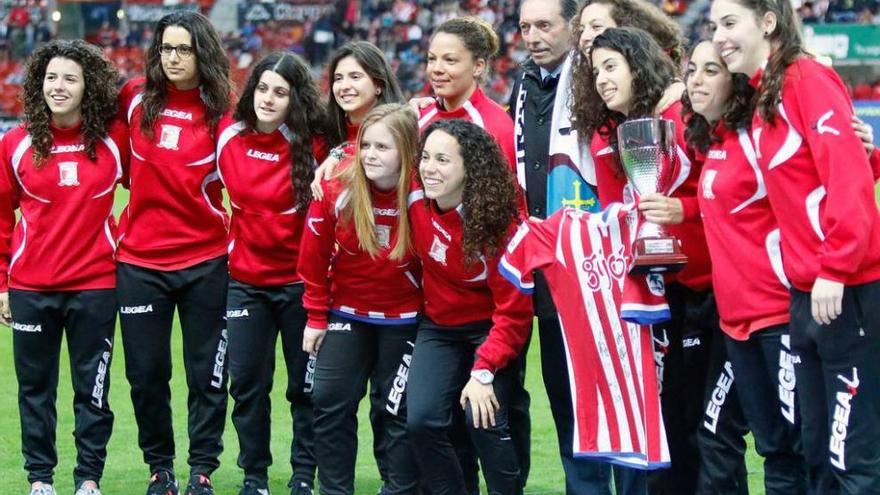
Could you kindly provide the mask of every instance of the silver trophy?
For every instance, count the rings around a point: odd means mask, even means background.
[[[667,196],[673,183],[677,160],[674,121],[657,118],[640,118],[626,121],[618,126],[618,145],[620,160],[625,174],[631,185],[640,197],[650,193],[659,193]],[[639,273],[674,271],[682,270],[688,259],[681,251],[680,242],[675,237],[668,234],[661,225],[643,219],[638,229],[633,248],[633,264],[630,272]]]

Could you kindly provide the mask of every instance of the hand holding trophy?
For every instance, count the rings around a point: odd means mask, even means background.
[[[641,118],[624,122],[618,126],[618,145],[620,160],[625,174],[633,188],[641,196],[651,193],[659,193],[667,196],[673,183],[676,160],[675,130],[673,121],[656,118]],[[634,258],[631,273],[672,272],[681,270],[687,262],[687,258],[681,251],[680,241],[666,232],[661,225],[644,220],[639,227],[633,247]]]

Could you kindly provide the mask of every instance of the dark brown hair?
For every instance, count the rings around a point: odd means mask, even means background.
[[[473,263],[481,254],[490,257],[499,253],[505,246],[511,224],[516,218],[516,191],[515,180],[497,143],[485,130],[475,124],[459,119],[435,121],[424,131],[420,147],[423,151],[427,139],[432,133],[441,131],[450,135],[457,141],[463,162],[465,175],[462,202],[463,209],[462,216],[463,227],[462,250],[468,263]]]
[[[672,61],[647,32],[636,28],[625,27],[607,29],[593,40],[589,56],[600,47],[620,53],[626,61],[632,76],[632,102],[628,117],[609,109],[598,93],[596,87],[596,76],[591,68],[588,73],[578,73],[573,82],[573,97],[575,101],[572,107],[573,125],[583,140],[588,143],[594,132],[598,132],[613,148],[616,144],[616,126],[627,119],[654,115],[656,106],[666,90],[675,80],[677,73],[676,68]],[[577,101],[579,94],[582,101]]]
[[[740,4],[753,12],[757,21],[761,19],[768,11],[776,15],[776,26],[772,32],[766,34],[766,39],[772,46],[771,53],[761,79],[759,88],[755,96],[756,100],[755,107],[765,121],[774,123],[778,110],[786,68],[800,57],[806,55],[801,30],[801,23],[788,0],[735,0]]]
[[[333,76],[340,61],[347,57],[352,57],[381,91],[376,100],[376,106],[391,103],[400,103],[404,101],[404,96],[399,83],[390,66],[381,50],[371,43],[364,41],[353,41],[345,44],[334,53],[329,62],[329,74],[332,85]],[[345,113],[336,101],[331,87],[327,105],[327,141],[330,148],[337,146],[347,140],[347,119]]]
[[[314,176],[313,138],[322,133],[325,124],[324,111],[320,93],[306,63],[298,56],[292,53],[283,53],[277,52],[269,55],[259,62],[252,71],[237,105],[234,116],[236,120],[244,121],[246,128],[241,132],[255,132],[257,121],[254,105],[254,93],[264,72],[271,71],[281,76],[290,86],[290,98],[284,123],[289,131],[289,142],[291,158],[291,176],[298,210],[307,206],[311,198],[310,184]]]
[[[140,124],[141,131],[149,137],[153,137],[153,129],[155,122],[165,105],[168,81],[161,63],[161,48],[164,32],[168,27],[175,26],[185,29],[191,36],[199,76],[201,95],[206,111],[206,117],[212,136],[220,119],[230,108],[233,88],[229,75],[230,64],[226,51],[217,32],[207,18],[200,13],[189,11],[176,11],[165,16],[158,21],[152,42],[146,54],[146,81],[143,92],[143,111]]]
[[[84,88],[81,104],[82,123],[81,132],[85,149],[90,159],[94,161],[97,157],[95,146],[98,141],[107,136],[109,127],[117,111],[116,68],[103,55],[99,48],[80,40],[57,40],[38,47],[29,58],[26,65],[23,88],[24,117],[27,131],[32,141],[34,165],[38,167],[48,158],[53,142],[51,127],[51,112],[44,98],[43,85],[47,67],[50,61],[57,57],[74,61],[82,68]]]
[[[725,127],[732,130],[749,129],[753,112],[753,100],[754,90],[749,83],[749,77],[743,74],[729,73],[732,80],[732,90],[721,119]],[[713,142],[717,142],[718,136],[713,134],[715,122],[708,122],[706,118],[694,111],[686,90],[682,96],[682,120],[686,127],[684,133],[685,139],[689,146],[701,152],[705,153]],[[692,56],[696,47],[703,43],[712,43],[708,40],[703,40],[694,45],[690,55]],[[686,73],[685,82],[690,75]],[[725,63],[720,58],[722,66]]]
[[[602,4],[610,7],[610,14],[617,27],[632,27],[641,29],[649,33],[660,46],[676,64],[680,63],[684,53],[684,39],[681,28],[677,23],[665,14],[655,5],[644,0],[586,0],[579,9],[573,21],[573,38],[576,48],[583,29],[580,22],[583,11],[591,4]]]

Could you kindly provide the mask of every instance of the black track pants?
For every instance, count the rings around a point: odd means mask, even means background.
[[[56,441],[56,402],[62,333],[66,333],[73,389],[73,409],[75,420],[74,439],[77,451],[74,481],[76,485],[86,480],[101,481],[106,457],[106,447],[112,431],[114,417],[107,402],[110,385],[110,369],[116,314],[116,297],[114,289],[67,292],[37,292],[11,289],[9,293],[13,328],[13,354],[19,389],[18,398],[21,424],[22,448],[29,482],[52,483],[57,460]]]

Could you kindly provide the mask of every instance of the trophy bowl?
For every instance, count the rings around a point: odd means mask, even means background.
[[[657,118],[641,118],[626,121],[619,125],[617,130],[619,157],[624,172],[631,186],[640,197],[650,193],[659,193],[667,196],[673,183],[677,163],[675,133],[675,123],[669,120]],[[681,244],[679,240],[666,232],[662,226],[644,219],[639,226],[633,248],[633,263],[630,271],[634,273],[673,272],[681,270],[687,262],[687,258],[681,251]]]

